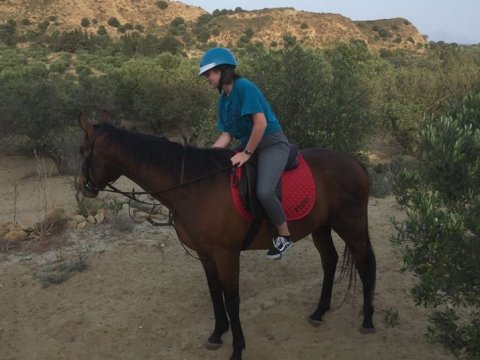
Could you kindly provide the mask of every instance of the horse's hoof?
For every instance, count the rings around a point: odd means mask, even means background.
[[[311,325],[314,327],[318,327],[320,326],[322,322],[321,320],[317,320],[313,319],[310,317],[308,317],[307,320],[310,324]]]
[[[205,345],[205,348],[209,350],[215,350],[219,349],[222,345],[222,343],[213,343],[207,340],[204,345]]]
[[[362,334],[372,334],[376,333],[376,329],[374,327],[368,328],[366,328],[362,326],[359,328],[359,332]]]

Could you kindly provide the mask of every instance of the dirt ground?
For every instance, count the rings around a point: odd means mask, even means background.
[[[165,360],[228,359],[231,352],[231,334],[225,334],[223,347],[216,351],[208,351],[202,346],[213,327],[213,313],[201,264],[187,254],[172,231],[167,228],[155,228],[148,224],[136,224],[132,231],[120,231],[111,219],[100,225],[93,225],[81,230],[70,229],[63,235],[64,243],[46,252],[11,252],[0,255],[0,359],[4,360],[157,359]],[[376,312],[374,318],[377,330],[376,334],[364,335],[360,333],[362,297],[360,287],[343,302],[348,280],[335,284],[332,302],[333,308],[324,318],[323,324],[317,328],[311,327],[305,319],[315,308],[320,293],[322,273],[320,259],[310,239],[305,239],[295,245],[281,261],[268,261],[262,251],[243,252],[241,262],[241,317],[247,344],[244,360],[329,359],[384,359],[441,360],[454,358],[440,348],[427,342],[424,337],[427,325],[426,312],[414,305],[407,292],[414,280],[411,275],[400,272],[401,260],[388,239],[394,230],[389,218],[403,215],[392,197],[370,200],[370,232],[377,261]],[[74,212],[75,204],[70,177],[53,176],[42,182],[37,177],[38,162],[18,156],[0,155],[0,224],[14,220],[24,224],[36,222],[46,208],[63,208],[70,214]],[[38,278],[45,269],[66,260],[82,258],[87,268],[61,284],[43,287]],[[395,312],[399,316],[393,327],[387,326],[384,321]],[[41,166],[44,172],[54,175],[51,164]],[[343,252],[343,244],[336,238],[337,252]]]

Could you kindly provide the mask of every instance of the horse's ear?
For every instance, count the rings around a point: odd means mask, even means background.
[[[111,124],[111,115],[107,110],[103,110],[101,119],[101,123],[106,123]]]
[[[95,131],[94,127],[89,121],[87,117],[82,113],[80,113],[79,120],[79,124],[80,126],[84,131],[86,133],[87,137],[91,137],[94,133]]]

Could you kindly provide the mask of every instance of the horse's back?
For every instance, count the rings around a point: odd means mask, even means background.
[[[337,203],[348,201],[352,206],[354,202],[362,207],[367,205],[370,188],[370,180],[366,168],[354,157],[345,153],[327,149],[313,148],[301,150],[301,154],[310,167],[314,178],[318,194],[320,201],[329,201],[332,208],[341,205]]]

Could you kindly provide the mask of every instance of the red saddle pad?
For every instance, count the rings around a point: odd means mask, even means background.
[[[281,179],[282,199],[282,205],[288,221],[298,220],[306,216],[312,209],[315,201],[316,195],[315,185],[311,171],[308,165],[299,153],[299,164],[295,169],[289,170],[284,172]],[[236,175],[232,173],[230,184],[231,193],[236,208],[239,213],[245,220],[249,221],[253,220],[252,214],[245,209],[242,202],[238,186],[234,186],[235,182],[234,179]],[[236,171],[239,177],[240,167]]]

